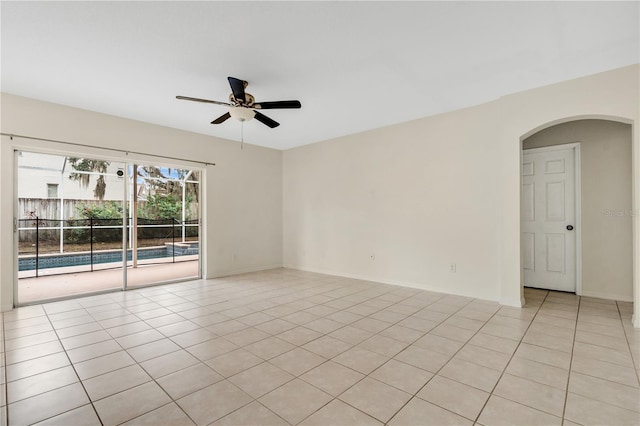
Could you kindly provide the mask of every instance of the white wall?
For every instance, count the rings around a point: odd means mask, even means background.
[[[495,300],[508,305],[520,306],[523,302],[520,259],[520,173],[521,139],[545,127],[578,118],[607,117],[637,124],[639,120],[639,66],[635,65],[508,96],[483,105],[285,151],[283,159],[284,207],[283,255],[284,266],[395,283]],[[638,268],[638,215],[634,219],[634,269]],[[638,166],[634,170],[634,210],[639,211]],[[634,276],[634,290],[636,321],[639,313],[639,282],[637,271]],[[635,165],[640,163],[638,133],[634,126],[633,151]],[[456,262],[458,272],[450,273],[450,264]]]
[[[500,171],[493,166],[498,155],[497,145],[482,143],[491,137],[495,105],[489,104],[456,112],[285,151],[284,158],[284,260],[285,266],[413,286],[495,300],[499,298],[499,219],[494,208],[500,202],[495,188],[499,185]],[[449,271],[452,263],[456,263],[456,273]]]
[[[206,200],[203,213],[207,227],[203,243],[205,256],[204,263],[207,278],[241,272],[282,266],[282,155],[280,151],[245,144],[244,150],[240,150],[239,143],[212,137],[43,102],[2,93],[1,101],[1,131],[6,133],[89,145],[96,148],[87,148],[65,144],[2,136],[0,149],[0,305],[4,311],[12,306],[15,263],[12,226],[14,196],[13,179],[14,172],[13,150],[18,149],[67,154],[73,153],[115,161],[136,161],[146,164],[170,165],[189,167],[205,167],[189,161],[216,163],[206,167],[203,184]],[[149,155],[120,153],[112,149],[135,151]],[[157,156],[179,157],[186,161],[162,159]]]
[[[553,126],[532,135],[523,141],[523,148],[526,149],[580,142],[581,155],[581,204],[582,268],[582,295],[618,300],[631,301],[633,296],[632,257],[632,200],[631,193],[632,173],[631,160],[632,156],[631,125],[622,123],[602,120],[579,120]]]

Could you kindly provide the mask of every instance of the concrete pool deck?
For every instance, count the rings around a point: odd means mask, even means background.
[[[23,271],[19,272],[18,288],[19,304],[31,303],[56,298],[65,297],[113,289],[122,289],[122,262],[94,265],[94,272],[90,272],[87,266],[77,266],[39,270],[39,277],[35,278],[35,271]],[[181,256],[180,261],[172,264],[171,259],[154,259],[152,264],[140,261],[137,268],[127,267],[127,273],[128,288],[188,278],[196,279],[199,275],[198,266],[198,256]]]

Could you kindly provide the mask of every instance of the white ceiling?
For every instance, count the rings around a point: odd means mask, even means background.
[[[226,111],[224,106],[178,101],[176,94],[226,101],[230,91],[226,77],[232,76],[249,81],[248,91],[259,101],[300,99],[302,110],[273,110],[264,112],[282,125],[272,130],[254,120],[244,125],[244,141],[281,150],[486,102],[504,95],[639,62],[639,2],[183,2],[1,2],[1,88],[4,92],[239,141],[241,123],[230,120],[218,126],[209,122]]]

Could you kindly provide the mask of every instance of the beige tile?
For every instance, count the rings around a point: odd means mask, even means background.
[[[417,395],[419,397],[438,406],[446,409],[467,418],[471,420],[475,420],[489,397],[489,393],[480,390],[446,378],[441,376],[435,376],[429,382]]]
[[[310,385],[299,379],[295,379],[261,397],[259,401],[272,411],[293,425],[298,423],[327,403],[333,398],[330,395]]]
[[[272,426],[288,426],[288,423],[258,402],[255,401],[218,420],[211,425],[214,426],[228,426],[249,425]]]
[[[352,345],[341,340],[339,340],[330,336],[323,336],[301,346],[305,349],[315,353],[325,358],[330,359],[346,351],[352,347]]]
[[[288,330],[295,328],[297,325],[286,321],[281,319],[276,318],[276,319],[260,324],[255,326],[255,328],[272,335],[276,335]]]
[[[444,322],[430,331],[430,334],[446,338],[464,343],[466,343],[476,332],[468,329],[459,327],[445,323]]]
[[[408,393],[414,394],[430,380],[433,374],[427,371],[399,361],[392,359],[380,367],[370,374],[371,377]]]
[[[295,348],[295,349],[273,358],[268,362],[296,376],[300,375],[323,363],[326,359],[314,353],[301,348]]]
[[[210,340],[189,347],[185,349],[201,361],[205,361],[232,351],[239,348],[234,344],[221,337]]]
[[[613,363],[627,367],[633,367],[633,362],[629,351],[620,351],[586,343],[580,342],[574,342],[574,356],[582,356],[602,361]]]
[[[402,408],[391,420],[388,424],[391,426],[444,426],[448,425],[453,426],[457,426],[472,425],[472,422],[460,416],[421,399],[414,397],[411,401]]]
[[[386,329],[379,333],[380,335],[404,342],[410,344],[414,342],[425,334],[423,332],[396,324]]]
[[[355,347],[333,358],[334,361],[364,374],[368,374],[387,361],[389,357],[357,347]]]
[[[518,348],[515,354],[515,357],[519,357],[530,360],[549,365],[565,369],[569,368],[571,360],[571,354],[559,351],[525,343],[522,343]]]
[[[637,412],[625,409],[568,392],[565,413],[566,419],[585,425],[636,425],[640,423],[640,416]]]
[[[304,420],[300,425],[303,426],[316,426],[339,425],[364,426],[380,426],[383,424],[372,417],[346,404],[339,400],[334,400]]]
[[[164,337],[163,339],[133,347],[126,351],[138,362],[142,362],[157,357],[180,350],[180,347],[170,340]]]
[[[378,333],[391,326],[388,322],[378,320],[370,317],[366,317],[354,322],[350,324],[353,326],[373,333]]]
[[[149,325],[142,321],[136,321],[138,322],[127,323],[127,324],[111,327],[106,330],[113,338],[117,338],[126,336],[131,334],[135,334],[144,331],[150,330],[151,328]]]
[[[300,376],[301,379],[309,383],[333,396],[337,396],[353,385],[365,376],[358,372],[332,361],[328,361]]]
[[[394,312],[386,310],[382,310],[371,315],[370,317],[382,321],[384,321],[390,324],[394,324],[406,318],[407,315]]]
[[[572,331],[576,329],[576,321],[569,319],[563,319],[546,315],[540,313],[534,318],[533,324],[540,325],[550,325],[555,327],[559,327],[566,328]]]
[[[58,426],[62,425],[85,426],[101,426],[101,423],[92,405],[88,404],[50,418],[41,422],[36,423],[37,426]]]
[[[152,377],[156,379],[175,372],[190,366],[200,363],[200,361],[188,352],[184,350],[179,350],[139,363],[147,372]]]
[[[600,378],[629,386],[637,387],[639,386],[638,379],[633,368],[625,367],[620,365],[585,357],[578,355],[574,355],[571,365],[572,372],[573,371]]]
[[[39,374],[34,375],[18,380],[7,383],[7,400],[10,404],[20,400],[59,388],[80,381],[71,366],[66,366],[61,368],[56,369]]]
[[[91,400],[95,401],[153,380],[139,365],[132,365],[85,380],[84,379],[83,384]]]
[[[112,354],[106,355],[96,358],[78,363],[73,366],[81,380],[84,380],[134,364],[135,362],[125,351],[121,351]]]
[[[6,368],[6,380],[9,382],[38,374],[63,367],[70,364],[68,359],[65,353],[60,352],[38,358],[9,365]]]
[[[14,338],[27,336],[53,330],[53,327],[48,322],[38,324],[26,327],[14,328],[15,329],[5,330],[4,335],[5,339],[14,339]]]
[[[485,348],[511,355],[515,351],[518,346],[518,342],[513,340],[491,335],[484,333],[480,331],[474,337],[470,339],[468,343]]]
[[[59,341],[53,341],[10,351],[5,352],[6,364],[8,365],[33,359],[59,352],[62,352],[64,349]]]
[[[358,345],[358,347],[390,357],[394,356],[408,346],[407,343],[376,334]]]
[[[38,345],[42,343],[50,342],[59,339],[55,332],[51,331],[46,331],[43,333],[33,334],[28,336],[20,337],[13,339],[9,339],[5,340],[4,345],[7,352],[22,348],[25,348],[31,346]]]
[[[151,426],[155,426],[163,424],[174,426],[192,426],[194,424],[184,412],[174,402],[163,406],[133,419],[127,422],[123,423],[123,426],[141,426],[146,425]]]
[[[565,396],[565,391],[525,379],[508,374],[504,374],[498,383],[493,393],[504,398],[545,412],[562,418]]]
[[[441,323],[438,321],[434,321],[414,316],[409,316],[395,325],[410,328],[423,334],[427,333],[439,325]]]
[[[32,424],[57,415],[89,403],[89,400],[81,384],[75,383],[16,402],[8,405],[8,415],[12,423],[17,425],[26,424]]]
[[[463,360],[500,371],[503,371],[511,357],[510,355],[492,350],[469,344],[466,344],[460,351],[456,353],[454,358]]]
[[[248,327],[247,325],[241,322],[234,320],[230,320],[228,321],[222,322],[206,327],[210,331],[216,334],[221,336],[225,335],[244,329]]]
[[[175,323],[168,324],[155,329],[160,332],[167,337],[171,337],[180,334],[199,329],[200,326],[190,321],[184,319],[178,316],[182,321]]]
[[[569,383],[569,392],[600,401],[625,409],[640,412],[640,389],[636,387],[632,387],[609,381],[575,372],[571,372]]]
[[[128,349],[163,339],[166,340],[164,335],[154,329],[148,330],[132,334],[117,338],[116,340],[124,349]]]
[[[165,376],[157,380],[158,384],[174,399],[176,400],[196,391],[200,390],[206,387],[223,380],[223,377],[204,364],[201,363]]]
[[[343,324],[351,324],[364,316],[345,311],[339,311],[333,313],[326,316],[326,318],[339,322]]]
[[[341,400],[375,418],[382,422],[387,422],[412,396],[407,393],[368,377],[367,377],[340,395]]]
[[[456,314],[446,319],[443,323],[443,325],[450,325],[465,329],[473,332],[477,332],[481,328],[482,328],[486,321],[481,321],[469,318],[463,317],[465,316],[460,316]]]
[[[430,332],[414,342],[413,345],[433,351],[452,356],[464,346],[464,343],[457,340],[454,340],[434,334]]]
[[[567,387],[569,371],[564,369],[532,361],[519,357],[514,357],[505,371],[510,374],[536,382],[557,388],[564,391]]]
[[[295,346],[279,338],[273,336],[245,346],[244,349],[256,355],[265,360],[267,360],[289,351],[295,348]]]
[[[326,334],[334,331],[344,326],[344,324],[331,320],[327,318],[318,318],[314,320],[305,324],[305,327],[321,333]]]
[[[344,327],[333,332],[328,335],[332,337],[350,344],[355,345],[361,343],[375,334],[366,330],[351,326],[352,325],[348,325]]]
[[[322,334],[310,329],[300,326],[297,327],[284,332],[277,335],[277,337],[290,343],[297,346],[300,346],[322,336]]]
[[[237,349],[237,350],[224,354],[206,361],[206,364],[213,368],[218,373],[225,377],[229,377],[263,362],[262,359],[243,349]]]
[[[217,337],[215,334],[208,330],[201,328],[198,329],[175,335],[171,337],[171,340],[176,343],[181,347],[185,348],[211,340]]]
[[[236,345],[241,347],[264,339],[271,336],[269,334],[259,330],[252,327],[250,327],[225,335],[225,338]]]
[[[61,339],[84,334],[97,331],[103,328],[96,322],[90,322],[92,323],[83,324],[71,327],[61,329],[57,330],[57,334]]]
[[[575,340],[578,342],[582,342],[600,346],[620,351],[627,351],[629,347],[627,340],[623,334],[621,337],[616,337],[604,335],[587,331],[577,330],[575,336]]]
[[[522,425],[536,425],[547,426],[556,425],[560,426],[562,423],[562,419],[543,412],[494,395],[492,395],[478,418],[478,423],[484,425],[511,426],[515,424]]]
[[[441,353],[425,349],[412,345],[411,345],[394,357],[394,359],[401,361],[430,372],[435,373],[450,360],[449,356]]]
[[[101,356],[120,351],[123,348],[113,340],[107,340],[102,342],[97,343],[70,350],[67,351],[67,354],[72,363],[76,363]]]
[[[499,378],[501,373],[498,371],[459,359],[453,359],[443,367],[438,374],[443,376],[488,392],[492,391]]]
[[[228,380],[237,386],[245,392],[254,398],[258,398],[273,390],[291,380],[294,379],[294,376],[268,362],[265,362],[230,377]]]
[[[573,340],[562,337],[557,337],[546,334],[542,332],[528,331],[522,340],[523,342],[556,350],[564,352],[571,353],[573,345]]]
[[[101,420],[105,426],[119,424],[134,418],[171,402],[169,396],[154,382],[149,382],[94,402],[94,406]]]

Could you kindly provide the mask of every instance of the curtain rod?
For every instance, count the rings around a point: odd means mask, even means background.
[[[42,138],[1,132],[0,135],[10,137],[11,141],[15,137],[40,141],[57,143],[88,148],[125,153],[126,155],[131,154],[136,154],[145,156],[149,156],[166,159],[182,161],[200,164],[207,166],[211,165],[215,166],[217,164],[212,163],[176,157],[144,153],[135,151],[125,150],[114,148],[106,148],[85,144]]]

